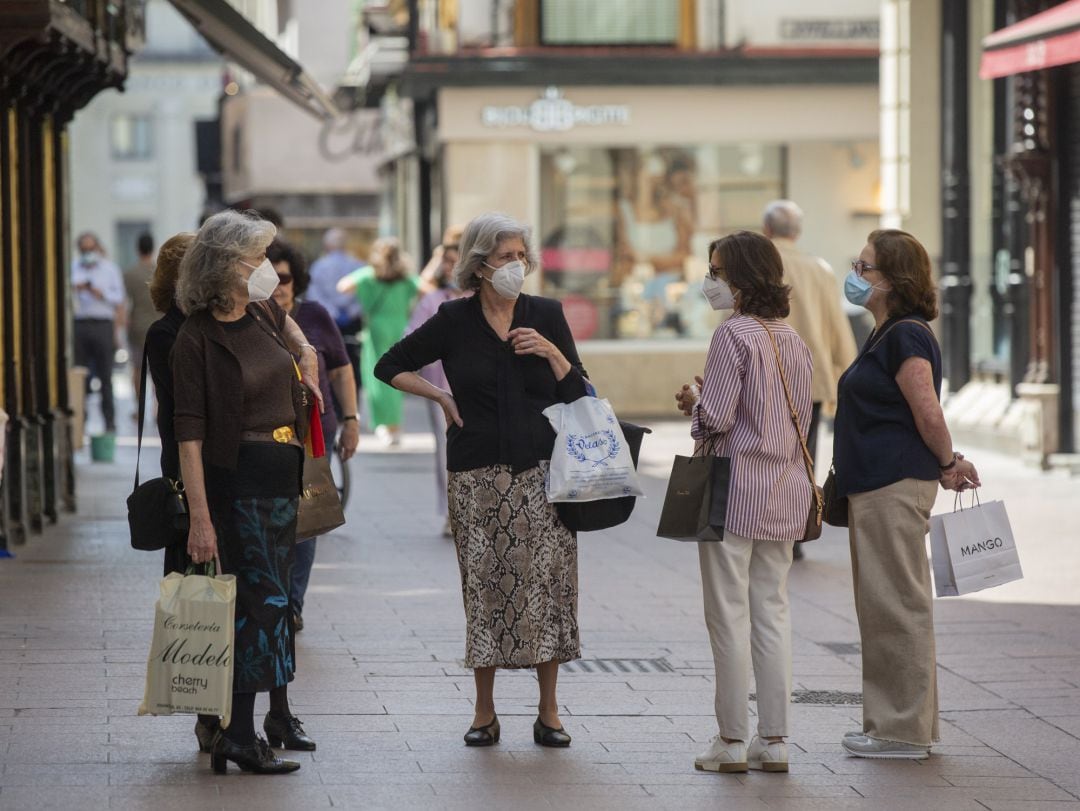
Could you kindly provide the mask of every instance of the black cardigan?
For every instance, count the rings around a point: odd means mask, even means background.
[[[550,460],[556,436],[542,410],[557,402],[568,403],[586,395],[585,373],[559,301],[522,294],[516,301],[511,329],[522,327],[532,328],[554,343],[572,365],[569,374],[557,381],[547,360],[534,355],[516,356],[509,341],[501,341],[482,313],[479,295],[445,302],[433,317],[386,352],[375,367],[375,377],[387,384],[401,372],[414,372],[435,361],[441,361],[465,427],[449,426],[447,434],[447,459],[449,472],[460,472],[498,464],[510,465],[516,473],[535,467],[539,460]]]
[[[147,331],[145,351],[158,402],[157,423],[161,444],[161,467],[162,475],[175,480],[180,478],[178,446],[175,436],[174,423],[175,404],[173,376],[170,366],[170,354],[185,317],[174,303],[164,316],[153,323]]]

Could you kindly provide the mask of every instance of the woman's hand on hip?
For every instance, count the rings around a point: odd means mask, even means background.
[[[203,564],[209,562],[217,557],[216,533],[209,515],[201,516],[192,515],[190,525],[187,549],[188,554],[194,564]]]
[[[451,424],[456,424],[459,428],[463,427],[463,422],[461,417],[454,397],[448,392],[444,391],[437,401],[443,409],[448,429]]]
[[[684,416],[692,416],[693,409],[700,397],[700,388],[704,381],[701,376],[694,376],[694,384],[684,384],[681,388],[675,395],[675,399],[678,407]]]
[[[356,452],[358,445],[360,433],[358,419],[349,419],[344,422],[339,440],[339,451],[342,461],[348,461]]]

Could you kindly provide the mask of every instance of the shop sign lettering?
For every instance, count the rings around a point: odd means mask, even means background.
[[[526,106],[484,106],[481,111],[482,122],[485,127],[498,128],[508,128],[527,127],[538,132],[560,132],[570,130],[577,126],[629,125],[630,121],[630,108],[625,105],[578,105],[565,98],[557,87],[548,87],[539,99]]]

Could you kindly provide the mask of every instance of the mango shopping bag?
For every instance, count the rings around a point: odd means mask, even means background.
[[[234,575],[212,576],[172,573],[162,579],[155,614],[154,632],[148,660],[145,692],[138,714],[166,715],[186,713],[220,716],[224,727],[229,725],[233,684],[234,624],[236,580]]]
[[[939,597],[963,595],[1022,579],[1023,575],[1013,534],[1004,503],[1000,501],[992,501],[984,505],[979,504],[930,518],[931,551],[936,592]]]

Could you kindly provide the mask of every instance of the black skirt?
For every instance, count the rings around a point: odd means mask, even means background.
[[[237,575],[235,622],[234,691],[241,692],[265,691],[288,684],[295,670],[292,617],[289,605],[291,574],[294,557],[297,509],[301,483],[303,451],[296,446],[269,442],[243,442],[240,447],[237,470],[206,466],[206,490],[223,573]]]

